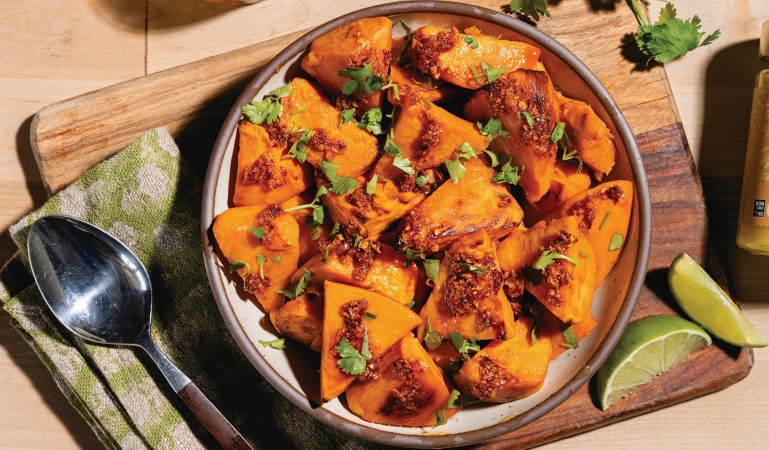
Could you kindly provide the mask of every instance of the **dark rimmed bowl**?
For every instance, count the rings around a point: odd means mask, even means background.
[[[595,75],[575,56],[552,38],[523,22],[505,14],[470,5],[447,2],[402,2],[371,7],[345,15],[322,25],[298,39],[279,54],[251,81],[231,110],[220,132],[210,160],[205,180],[201,218],[205,263],[213,292],[224,320],[236,342],[249,360],[274,387],[297,406],[322,422],[360,438],[391,445],[425,448],[467,445],[496,437],[520,428],[550,411],[570,396],[594,374],[614,347],[629,321],[645,276],[651,235],[650,201],[642,161],[631,131],[617,105]],[[599,325],[580,345],[552,362],[542,390],[528,398],[506,404],[466,407],[440,428],[409,428],[379,425],[366,422],[353,415],[339,399],[326,403],[320,401],[317,368],[318,357],[297,345],[280,352],[260,346],[257,341],[275,339],[275,332],[262,310],[240,295],[210,236],[210,229],[215,216],[231,205],[235,163],[234,143],[241,107],[302,73],[298,63],[310,43],[320,35],[351,21],[373,16],[388,16],[395,22],[402,19],[413,28],[423,25],[453,25],[460,29],[474,24],[485,33],[528,42],[542,48],[542,60],[555,84],[565,95],[587,102],[607,124],[614,135],[618,153],[617,164],[608,178],[633,180],[636,190],[631,224],[619,262],[595,294],[592,312]]]

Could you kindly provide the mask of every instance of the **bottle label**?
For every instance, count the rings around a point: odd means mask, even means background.
[[[763,227],[769,227],[769,215],[766,210],[769,199],[769,87],[757,87],[754,91],[751,121],[749,129],[748,144],[743,181],[742,198],[740,209],[740,223]]]

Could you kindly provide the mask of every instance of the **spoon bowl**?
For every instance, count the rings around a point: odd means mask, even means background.
[[[225,448],[251,449],[242,436],[186,375],[151,340],[152,293],[150,279],[142,263],[128,247],[106,232],[86,222],[69,216],[53,215],[40,218],[30,227],[27,247],[32,274],[45,301],[53,313],[66,328],[82,338],[100,344],[133,345],[143,348],[157,365],[173,389],[185,402],[201,422]]]

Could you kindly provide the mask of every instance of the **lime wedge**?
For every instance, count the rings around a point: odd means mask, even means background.
[[[683,360],[697,350],[711,343],[711,338],[702,328],[687,320],[676,316],[664,315],[653,315],[629,323],[622,337],[604,364],[597,372],[597,389],[600,408],[604,410],[646,383],[678,362]]]
[[[728,296],[702,268],[686,253],[682,253],[672,263],[669,271],[668,278],[670,289],[675,299],[686,314],[716,337],[728,343],[742,347],[767,347],[767,342],[754,326]]]

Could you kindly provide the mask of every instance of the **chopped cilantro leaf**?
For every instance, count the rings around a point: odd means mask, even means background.
[[[369,322],[370,322],[378,317],[376,314],[367,311],[363,313],[363,318]]]
[[[479,44],[477,40],[472,36],[466,35],[463,40],[471,49],[475,49],[479,47]]]
[[[496,118],[491,118],[485,125],[481,122],[477,122],[477,126],[479,129],[482,135],[486,136],[486,141],[489,142],[498,137],[504,137],[510,134],[502,128],[501,120]]]
[[[475,352],[480,351],[480,347],[477,343],[477,338],[472,338],[468,340],[463,339],[460,333],[449,333],[450,338],[456,347],[459,353],[466,354],[470,352]]]
[[[430,318],[429,314],[427,320],[427,325],[423,340],[427,348],[431,350],[434,350],[440,346],[442,342],[443,338],[438,332],[433,329]]]
[[[276,293],[286,296],[290,301],[300,296],[305,293],[307,288],[309,285],[312,273],[306,269],[303,269],[303,273],[301,278],[294,284],[290,286],[286,289],[280,290]]]
[[[258,266],[259,266],[260,278],[264,279],[265,278],[264,271],[264,266],[267,261],[267,259],[265,255],[261,253],[259,253],[256,258]]]
[[[264,227],[255,227],[255,226],[251,228],[250,233],[256,238],[260,240],[264,238],[265,231]]]
[[[561,140],[564,134],[565,128],[565,123],[563,122],[558,122],[555,127],[551,134],[550,138],[551,142],[556,143],[560,140]]]
[[[530,113],[527,111],[521,111],[520,113],[525,119],[529,127],[529,129],[533,129],[535,124],[534,120]]]
[[[376,174],[371,178],[371,179],[368,183],[367,181],[365,192],[370,195],[372,195],[376,194],[378,177],[380,175]]]
[[[488,83],[490,83],[496,80],[504,73],[505,69],[503,68],[497,68],[491,67],[485,62],[481,60],[480,65],[486,76]]]
[[[255,100],[250,103],[242,106],[241,111],[250,122],[258,125],[269,124],[275,121],[279,117],[282,112],[282,107],[280,103],[280,99],[288,96],[292,91],[292,86],[287,84],[271,91],[263,97],[262,101]]]
[[[415,183],[418,187],[422,187],[426,185],[429,180],[429,179],[426,175],[422,174],[421,174],[416,177],[415,182]]]
[[[258,341],[261,345],[265,347],[269,347],[274,349],[281,350],[285,348],[285,338],[280,338],[274,340],[268,341],[258,340]]]
[[[340,120],[340,127],[349,121],[354,119],[355,109],[356,108],[351,108],[343,111],[340,114],[341,119]]]
[[[578,348],[579,343],[577,337],[573,331],[571,326],[563,328],[562,333],[566,341],[565,343],[561,343],[561,347],[562,346],[575,349]]]
[[[551,17],[550,13],[547,8],[547,0],[511,0],[509,7],[510,11],[514,13],[518,13],[531,19],[536,22],[540,19],[540,14],[543,16]]]
[[[300,129],[302,130],[296,130],[292,131],[291,135],[298,133],[303,133],[298,140],[295,141],[290,148],[287,154],[288,157],[297,159],[300,163],[304,163],[307,159],[308,155],[306,152],[306,147],[313,133],[312,131],[305,128]]]
[[[401,155],[396,155],[393,159],[392,165],[400,169],[404,172],[410,175],[414,175],[415,171],[413,167],[411,167],[411,163],[410,159],[405,157]]]
[[[609,247],[610,252],[611,251],[618,250],[623,247],[624,237],[623,235],[618,233],[614,233],[611,240]]]
[[[489,157],[489,161],[492,168],[497,167],[499,164],[499,160],[497,155],[493,152],[489,150],[484,150],[484,153]]]
[[[375,135],[379,135],[383,134],[382,127],[381,123],[383,118],[382,110],[375,107],[365,112],[357,124],[359,127],[364,129],[370,132]]]
[[[477,158],[477,155],[474,149],[467,143],[463,143],[458,151],[454,152],[454,159],[449,159],[444,162],[449,173],[451,180],[456,184],[465,176],[466,169],[461,159],[467,160],[471,158]]]
[[[504,183],[506,182],[512,185],[517,185],[520,181],[523,171],[525,167],[521,165],[520,172],[518,166],[511,166],[511,162],[507,161],[502,167],[501,170],[492,177],[492,181],[496,183]]]
[[[250,265],[247,263],[243,261],[239,260],[230,260],[228,261],[229,271],[230,273],[234,272],[243,268],[246,268],[246,273],[250,272]]]
[[[329,161],[321,161],[320,163],[321,169],[326,177],[332,184],[328,190],[331,192],[338,195],[344,195],[358,186],[358,181],[352,178],[337,175],[336,172],[340,165],[332,163]]]
[[[440,264],[440,260],[434,259],[425,259],[423,262],[426,274],[429,279],[433,281],[433,283],[437,282],[439,272]]]
[[[347,339],[342,339],[336,348],[337,354],[341,357],[337,362],[343,372],[350,374],[355,375],[363,373],[366,369],[366,362],[371,359],[372,355],[368,348],[368,336],[367,332],[364,336],[360,352],[357,351]]]
[[[381,76],[374,73],[373,72],[371,63],[366,63],[361,67],[346,67],[346,69],[338,71],[338,75],[345,78],[351,78],[342,87],[342,92],[346,95],[352,95],[369,94],[380,90],[385,83],[385,79]]]
[[[544,250],[536,261],[532,267],[537,270],[544,270],[548,266],[558,259],[564,259],[574,264],[578,264],[579,260],[559,253],[553,252],[549,250]]]
[[[471,272],[478,274],[484,275],[489,273],[489,271],[473,265],[465,262],[463,262],[459,265],[467,269]]]
[[[280,254],[278,254],[273,258],[273,262],[277,263],[281,263],[282,262],[282,258]]]
[[[433,413],[434,417],[436,421],[436,425],[432,428],[434,428],[441,425],[445,425],[446,423],[445,413],[446,409],[451,409],[455,408],[459,406],[458,400],[460,396],[460,391],[453,389],[446,403],[440,411]]]
[[[611,211],[607,211],[598,229],[599,229],[599,231],[604,229],[608,221],[611,214]]]
[[[401,67],[406,66],[410,61],[408,57],[406,57],[406,52],[410,45],[413,37],[413,33],[412,29],[401,20],[398,22],[406,33],[404,41],[398,56],[396,60],[396,64]]]

